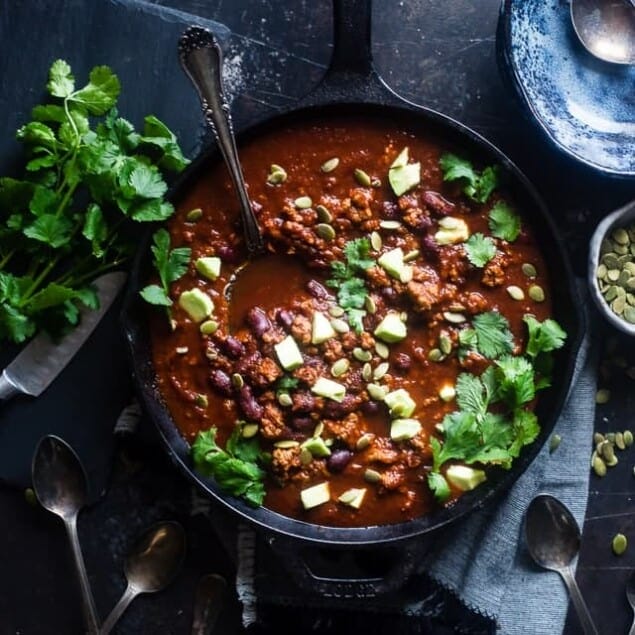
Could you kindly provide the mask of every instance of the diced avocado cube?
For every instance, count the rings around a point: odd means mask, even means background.
[[[405,265],[403,260],[404,256],[402,249],[399,247],[382,254],[377,261],[377,262],[383,269],[393,277],[400,280],[404,269],[408,265]]]
[[[302,443],[301,448],[306,449],[310,452],[313,457],[320,458],[326,457],[331,455],[331,451],[326,445],[324,441],[321,437],[313,437],[308,439]]]
[[[293,337],[290,335],[274,346],[274,348],[280,364],[285,370],[293,370],[301,366],[304,361],[300,350]]]
[[[469,228],[466,222],[462,219],[450,216],[442,218],[439,222],[440,229],[435,233],[434,238],[437,243],[441,245],[458,244],[466,241],[469,237]]]
[[[220,257],[201,257],[196,260],[195,267],[198,273],[202,276],[214,282],[220,275],[221,261]]]
[[[195,288],[182,292],[178,300],[179,305],[190,317],[193,321],[198,323],[203,321],[211,315],[214,309],[214,304],[211,298],[204,292],[197,288]]]
[[[352,488],[342,493],[338,498],[340,502],[356,509],[360,508],[364,498],[366,492],[366,488]]]
[[[472,490],[487,479],[484,470],[477,469],[464,465],[452,465],[447,468],[445,476],[454,486],[464,491]]]
[[[420,162],[389,168],[389,182],[393,191],[396,196],[400,196],[419,184],[421,179],[420,174]]]
[[[309,509],[316,507],[329,501],[330,497],[330,488],[328,482],[324,482],[303,490],[300,493],[301,500],[304,508]]]
[[[314,344],[320,344],[337,335],[336,332],[332,326],[329,319],[319,312],[314,312],[312,320],[312,331],[311,342]]]
[[[384,398],[384,403],[388,406],[391,417],[409,417],[413,414],[416,404],[409,394],[405,389],[401,388],[387,394]]]
[[[410,418],[401,418],[395,419],[391,422],[390,436],[393,441],[402,441],[410,439],[417,435],[422,429],[421,423],[418,420]]]
[[[319,377],[311,389],[313,393],[333,400],[339,402],[343,401],[346,391],[345,386],[329,379],[324,377]]]
[[[409,148],[406,146],[399,154],[395,159],[389,168],[393,168],[402,167],[408,164],[409,157]]]
[[[394,343],[403,340],[407,334],[406,326],[397,313],[388,313],[377,326],[374,331],[374,335],[381,340],[387,343]]]

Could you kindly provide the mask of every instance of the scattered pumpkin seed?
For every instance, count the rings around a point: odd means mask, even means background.
[[[602,459],[602,458],[596,455],[593,459],[592,464],[593,469],[597,476],[602,477],[606,476],[607,469],[606,465]]]
[[[382,249],[383,243],[381,236],[378,232],[374,231],[370,235],[370,240],[372,248],[376,251],[380,251]]]
[[[315,207],[316,211],[318,220],[322,223],[332,223],[333,217],[329,210],[323,205],[320,204]]]
[[[244,380],[241,374],[239,373],[233,373],[231,376],[231,382],[234,387],[238,389],[242,388],[244,385]]]
[[[607,440],[601,444],[600,450],[598,450],[598,454],[600,454],[607,464],[611,463],[615,457],[615,452],[613,444]]]
[[[440,351],[445,355],[451,354],[452,349],[452,341],[448,335],[444,333],[441,333],[438,339]]]
[[[373,469],[366,469],[364,473],[364,481],[371,483],[376,483],[381,481],[381,474]]]
[[[377,341],[375,344],[375,350],[379,357],[383,359],[388,359],[389,355],[389,348],[384,342]]]
[[[410,262],[416,259],[420,254],[420,250],[416,249],[414,249],[405,254],[403,258],[403,262],[405,263]]]
[[[207,395],[199,393],[200,394],[197,394],[194,400],[195,404],[200,407],[205,408],[208,406],[208,399]]]
[[[338,167],[340,161],[338,157],[334,157],[326,161],[322,164],[320,169],[324,173],[330,173]]]
[[[359,437],[356,443],[356,448],[359,452],[363,450],[370,446],[375,436],[369,433],[366,433]]]
[[[366,388],[370,397],[374,400],[379,401],[383,401],[388,391],[385,387],[378,384],[372,383],[368,383]]]
[[[376,302],[375,301],[372,296],[368,295],[365,298],[364,302],[364,306],[368,313],[371,314],[375,314],[377,310]]]
[[[294,206],[298,209],[307,209],[311,207],[313,203],[312,199],[308,196],[302,196],[294,199]]]
[[[258,424],[248,423],[243,426],[241,430],[241,436],[244,438],[251,438],[255,436],[258,432],[259,428]]]
[[[330,321],[331,325],[336,332],[341,334],[349,332],[350,328],[347,322],[340,318],[335,318]]]
[[[368,362],[363,365],[362,370],[362,378],[367,382],[371,380],[373,373],[371,365]]]
[[[335,377],[339,377],[346,373],[350,367],[350,362],[347,358],[342,358],[335,361],[331,367],[331,374]]]
[[[327,241],[330,241],[334,239],[336,235],[334,228],[330,225],[326,223],[320,223],[315,226],[315,231],[317,235]]]
[[[287,178],[287,172],[280,166],[276,164],[272,164],[270,167],[270,172],[267,178],[267,183],[273,185],[277,185],[283,183]]]
[[[334,305],[328,308],[329,314],[333,317],[340,317],[344,315],[345,311],[343,308],[337,305]]]
[[[24,490],[24,496],[25,500],[29,505],[33,506],[37,506],[38,502],[37,498],[33,489],[29,487]]]
[[[216,332],[218,328],[218,323],[214,320],[207,320],[202,322],[199,328],[200,332],[206,335],[210,335]]]
[[[629,306],[624,309],[623,316],[626,320],[627,321],[632,324],[635,324],[635,307],[633,306]]]
[[[186,215],[186,220],[193,223],[196,222],[202,218],[203,214],[203,212],[201,208],[197,208],[190,210]]]
[[[613,467],[617,465],[619,461],[618,460],[617,456],[612,456],[614,457],[610,460],[606,460],[605,462],[608,468],[609,467]]]
[[[189,350],[190,349],[186,346],[182,346],[180,347],[176,347],[175,352],[182,355],[187,353]]]
[[[542,287],[538,285],[530,285],[528,290],[528,294],[531,299],[536,302],[543,302],[545,299],[545,295],[544,291]]]
[[[352,352],[353,356],[360,362],[369,362],[372,358],[372,353],[359,347],[355,347]]]
[[[613,552],[616,556],[620,556],[627,550],[628,542],[626,536],[621,533],[617,533],[614,537],[612,541],[612,548]]]
[[[519,287],[515,285],[511,285],[506,288],[507,292],[511,298],[517,301],[522,301],[525,297],[524,291]]]
[[[436,348],[430,350],[428,354],[428,360],[434,362],[438,362],[442,361],[445,357],[440,349]]]
[[[378,380],[382,378],[388,372],[389,368],[389,362],[382,362],[375,368],[372,374],[374,380]]]
[[[535,266],[531,263],[523,263],[521,269],[524,275],[529,278],[535,278],[537,275],[537,271]]]
[[[371,177],[364,171],[358,168],[354,170],[354,176],[359,184],[365,187],[371,187]]]
[[[623,436],[624,442],[626,447],[629,447],[633,445],[634,437],[633,438],[633,434],[630,430],[626,430],[623,432]]]
[[[595,400],[597,404],[606,404],[610,399],[610,390],[603,388],[597,391]]]
[[[306,448],[302,448],[300,452],[300,456],[299,456],[301,464],[305,466],[309,465],[313,459],[313,457],[310,451]]]
[[[626,447],[625,439],[624,438],[624,434],[621,432],[617,432],[616,435],[615,440],[615,444],[620,450],[624,450]]]
[[[316,426],[313,432],[313,437],[320,437],[322,434],[324,430],[324,426],[323,422],[320,421]]]
[[[550,439],[549,450],[550,453],[553,453],[559,446],[561,442],[561,436],[558,434],[553,434]]]
[[[606,439],[611,443],[615,443],[615,432],[610,432],[606,434]]]
[[[297,447],[300,445],[298,441],[294,440],[282,440],[274,443],[274,447],[281,449],[289,449]]]
[[[598,432],[595,432],[593,437],[595,445],[596,444],[598,444],[605,440],[605,439],[604,435]]]
[[[458,324],[462,323],[466,321],[466,316],[461,313],[447,311],[442,313],[445,320],[449,322],[454,324]]]
[[[612,233],[611,238],[616,242],[621,245],[629,245],[630,241],[628,232],[623,228],[616,228]]]
[[[284,407],[288,407],[292,405],[293,401],[291,397],[288,393],[284,392],[283,392],[278,395],[277,399],[279,404]]]
[[[394,230],[399,229],[402,225],[399,221],[391,220],[383,220],[381,221],[380,222],[380,227],[387,230]]]

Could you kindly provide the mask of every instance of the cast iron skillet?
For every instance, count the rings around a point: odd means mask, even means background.
[[[530,464],[550,434],[564,403],[572,377],[575,358],[583,328],[573,276],[563,248],[544,204],[529,181],[503,153],[477,133],[447,116],[404,100],[386,86],[373,68],[370,41],[371,0],[334,0],[334,49],[331,64],[321,84],[296,106],[240,133],[239,140],[290,121],[345,114],[363,114],[378,115],[403,125],[426,129],[488,163],[498,163],[503,167],[508,188],[523,207],[540,240],[552,277],[555,317],[568,334],[566,346],[556,355],[553,386],[541,396],[537,412],[541,425],[540,437],[518,457],[510,470],[491,471],[486,483],[463,495],[455,505],[403,523],[359,528],[323,527],[285,517],[263,507],[254,508],[220,491],[213,481],[203,478],[193,471],[188,444],[183,440],[162,401],[158,391],[152,361],[146,308],[137,291],[145,284],[150,272],[149,235],[141,246],[131,276],[123,311],[123,322],[137,387],[144,408],[156,425],[171,458],[185,475],[204,492],[265,532],[272,544],[337,548],[395,546],[401,561],[386,579],[358,585],[311,578],[308,585],[319,592],[332,595],[371,595],[391,588],[413,567],[416,554],[432,532],[484,505],[508,489]],[[220,160],[218,153],[213,150],[200,157],[189,167],[173,193],[174,200],[204,174],[210,162]],[[300,582],[307,582],[307,570],[296,561],[290,570]],[[287,560],[293,560],[299,549],[284,549]]]

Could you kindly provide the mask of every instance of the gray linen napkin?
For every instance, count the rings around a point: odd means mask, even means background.
[[[562,633],[567,610],[568,600],[564,585],[558,574],[536,568],[526,551],[522,535],[523,517],[529,502],[537,493],[550,493],[567,505],[581,527],[586,511],[591,441],[595,410],[596,376],[596,357],[586,337],[577,358],[573,383],[565,407],[553,431],[562,437],[561,445],[551,454],[547,444],[505,497],[499,504],[472,514],[463,522],[447,530],[425,563],[426,570],[441,585],[454,591],[469,608],[496,620],[500,632],[509,635],[533,633]]]

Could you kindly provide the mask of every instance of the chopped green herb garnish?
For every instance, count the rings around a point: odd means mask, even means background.
[[[169,287],[171,283],[182,277],[187,270],[192,249],[185,247],[170,249],[170,236],[166,229],[158,229],[153,236],[153,245],[151,249],[154,257],[153,263],[159,275],[161,285],[150,285],[141,290],[140,294],[148,303],[168,307],[172,305],[172,301],[169,296]]]
[[[495,237],[505,240],[512,243],[519,236],[521,229],[521,224],[520,217],[513,211],[509,205],[502,201],[498,201],[492,208],[489,214],[489,227]]]
[[[554,319],[546,319],[541,323],[536,318],[531,315],[525,315],[523,319],[528,328],[529,338],[526,349],[527,355],[534,359],[541,353],[553,351],[562,347],[566,338],[566,333]]]
[[[366,298],[368,294],[365,279],[359,275],[364,274],[366,270],[375,264],[375,260],[369,257],[371,246],[369,238],[359,238],[346,243],[343,251],[347,262],[337,261],[331,263],[332,277],[327,281],[327,285],[337,289],[338,303],[346,312],[350,326],[358,333],[363,331],[363,318],[367,313],[364,307]]]
[[[448,153],[441,156],[439,163],[443,172],[443,177],[444,181],[460,181],[462,185],[462,190],[465,195],[472,200],[479,203],[485,203],[492,192],[498,186],[498,170],[496,166],[491,166],[487,167],[480,173],[474,169],[470,161],[459,157],[453,154]]]
[[[98,303],[97,296],[89,284],[95,277],[124,263],[134,251],[136,240],[131,221],[162,221],[173,213],[173,206],[163,199],[167,187],[160,169],[180,170],[187,164],[172,132],[154,116],[146,117],[143,133],[137,133],[129,122],[118,116],[115,108],[120,89],[119,79],[107,66],[94,67],[85,86],[77,88],[70,66],[64,60],[56,60],[50,70],[47,88],[51,98],[48,103],[35,106],[31,114],[32,120],[17,130],[17,138],[24,146],[28,160],[22,179],[0,177],[0,338],[22,343],[41,326],[56,335],[79,322],[79,304],[95,308]],[[165,298],[155,291],[149,291],[151,298],[164,304]]]
[[[512,352],[514,347],[513,336],[509,328],[509,324],[506,318],[496,311],[489,311],[478,315],[474,317],[472,324],[476,334],[477,349],[485,358],[494,359],[502,355]]]
[[[469,262],[477,267],[483,267],[496,255],[496,246],[492,238],[486,237],[481,233],[475,233],[470,236],[464,244],[464,246]]]
[[[264,456],[260,449],[258,441],[255,437],[245,439],[241,434],[241,426],[237,424],[228,440],[224,450],[217,445],[216,440],[217,429],[213,427],[206,431],[199,432],[191,449],[194,466],[199,473],[208,477],[213,477],[221,489],[231,495],[242,498],[251,505],[258,506],[262,504],[265,494],[263,479],[265,474],[260,466],[264,461]]]

